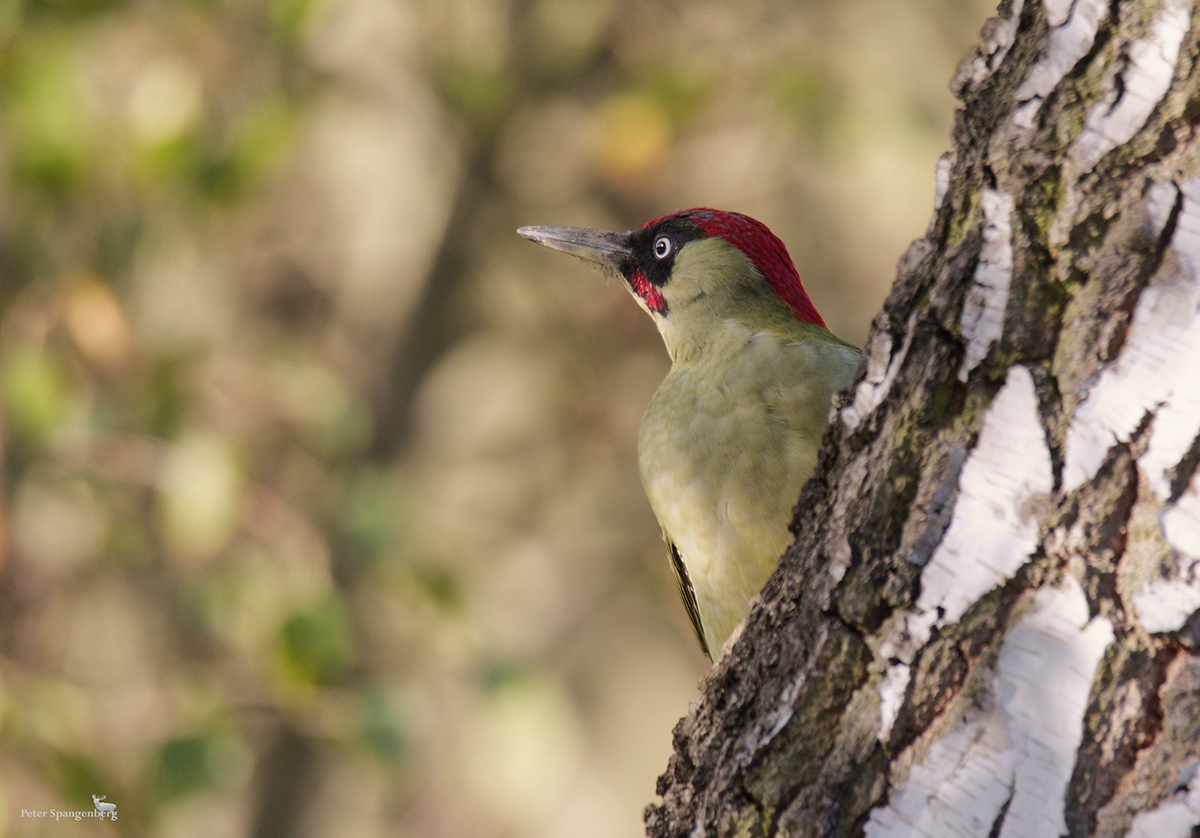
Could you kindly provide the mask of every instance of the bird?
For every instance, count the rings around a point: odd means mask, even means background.
[[[785,245],[761,222],[736,212],[694,208],[659,217],[628,233],[557,226],[521,227],[518,234],[538,244],[591,261],[617,276],[657,325],[672,365],[644,411],[637,442],[638,464],[644,491],[660,526],[683,603],[703,652],[713,661],[744,618],[790,542],[789,525],[801,488],[813,471],[835,392],[851,385],[861,352],[830,332],[808,295]]]

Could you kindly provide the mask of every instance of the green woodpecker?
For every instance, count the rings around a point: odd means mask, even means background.
[[[787,526],[802,486],[813,471],[834,392],[850,385],[861,353],[829,332],[806,292],[783,243],[763,224],[742,214],[695,208],[653,220],[633,232],[621,233],[566,227],[524,227],[517,232],[536,243],[590,260],[618,273],[658,327],[673,365],[647,407],[639,431],[638,458],[643,487],[663,533],[684,604],[704,652],[713,659],[742,619],[791,540]]]

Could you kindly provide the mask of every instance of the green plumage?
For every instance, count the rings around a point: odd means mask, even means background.
[[[851,385],[860,352],[808,320],[818,321],[782,244],[759,223],[740,215],[692,209],[659,219],[627,234],[563,227],[522,228],[520,233],[535,242],[603,264],[623,276],[632,295],[657,324],[674,364],[652,399],[640,427],[638,455],[643,487],[664,534],[685,607],[706,655],[716,658],[791,541],[788,525],[802,486],[813,471],[834,392]],[[797,307],[795,312],[775,294],[772,280]],[[730,241],[750,247],[754,260]],[[768,281],[755,261],[773,274]]]
[[[787,529],[799,491],[813,470],[834,391],[850,385],[860,353],[820,327],[795,321],[753,269],[746,256],[719,238],[690,243],[679,255],[666,293],[670,315],[656,319],[673,360],[673,367],[649,404],[641,425],[638,448],[639,466],[645,491],[666,538],[687,571],[680,588],[691,587],[696,605],[692,618],[707,653],[715,657],[772,571],[791,539]]]

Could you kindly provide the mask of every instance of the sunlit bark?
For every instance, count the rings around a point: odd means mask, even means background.
[[[646,818],[650,836],[752,835],[987,836],[1189,836],[1200,821],[1200,431],[1200,79],[1197,41],[1200,19],[1188,0],[1007,0],[952,82],[963,104],[954,129],[954,151],[939,164],[937,207],[927,235],[902,257],[895,286],[872,328],[857,386],[838,402],[817,473],[800,498],[794,543],[738,638],[703,684],[702,698],[676,729],[674,756]]]

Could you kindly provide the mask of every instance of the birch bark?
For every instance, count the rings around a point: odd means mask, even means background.
[[[820,464],[796,507],[795,540],[736,640],[702,685],[702,698],[675,730],[675,752],[645,818],[649,836],[816,836],[1032,838],[1060,836],[1195,836],[1200,828],[1200,190],[1200,13],[1190,0],[1006,0],[951,83],[963,106],[956,118],[952,151],[938,167],[938,196],[929,231],[901,258],[896,283],[872,329],[857,385],[836,402]]]

